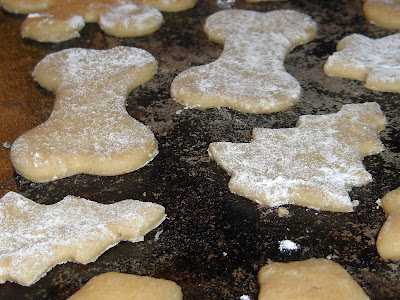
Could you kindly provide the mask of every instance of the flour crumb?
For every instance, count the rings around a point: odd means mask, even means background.
[[[377,204],[376,209],[379,209],[380,208],[382,203],[381,204],[381,199],[378,199],[375,203]]]
[[[3,142],[2,145],[4,149],[10,149],[11,148],[11,144],[8,142]]]
[[[247,295],[242,295],[240,298],[240,300],[251,300],[251,298]]]
[[[154,240],[156,242],[159,240],[160,236],[163,232],[163,230],[158,231],[155,235]]]
[[[235,0],[217,0],[217,5],[221,8],[226,8],[224,9],[231,8],[232,8],[235,3]]]
[[[297,250],[301,247],[300,246],[294,242],[290,240],[281,240],[283,241],[279,241],[279,250],[282,252],[288,251]]]

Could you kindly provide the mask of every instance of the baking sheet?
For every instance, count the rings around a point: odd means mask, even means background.
[[[326,77],[321,67],[340,39],[352,33],[360,33],[376,39],[397,32],[377,27],[368,23],[362,15],[362,1],[289,1],[262,3],[249,3],[242,1],[204,0],[188,11],[177,13],[163,13],[165,21],[160,30],[148,36],[137,38],[116,38],[103,33],[96,24],[88,24],[81,32],[80,38],[57,44],[41,43],[21,38],[19,29],[24,17],[0,11],[0,135],[2,146],[0,153],[0,180],[1,196],[12,189],[40,203],[52,204],[71,194],[103,203],[112,203],[128,198],[159,203],[166,208],[168,219],[158,228],[147,235],[144,242],[134,243],[123,242],[105,253],[95,262],[85,265],[70,263],[56,266],[45,277],[29,288],[8,282],[0,286],[0,299],[64,299],[71,295],[93,276],[109,271],[117,271],[174,280],[182,287],[185,299],[238,299],[244,294],[255,300],[258,293],[257,272],[265,263],[328,257],[342,265],[361,286],[372,299],[398,299],[400,294],[399,263],[382,261],[376,252],[375,243],[377,234],[385,219],[383,211],[375,202],[388,192],[400,186],[400,116],[400,95],[367,91],[362,82]],[[9,161],[9,145],[21,134],[46,120],[50,113],[54,102],[54,95],[36,84],[30,75],[34,67],[47,54],[73,47],[107,49],[120,45],[143,48],[155,56],[159,65],[158,73],[154,78],[131,93],[127,100],[127,111],[153,131],[159,143],[159,153],[153,161],[142,169],[125,175],[110,177],[79,175],[48,183],[32,183],[14,172]],[[364,164],[375,180],[366,186],[352,189],[351,198],[360,202],[354,213],[339,213],[321,212],[297,206],[286,206],[291,214],[280,219],[276,209],[267,208],[229,192],[228,187],[229,176],[208,157],[207,148],[209,143],[219,141],[250,142],[252,127],[276,128],[293,127],[300,115],[335,113],[343,104],[378,101],[388,121],[387,127],[379,136],[387,149],[380,154],[365,158]],[[277,9],[294,9],[310,15],[319,25],[318,34],[314,40],[293,50],[288,56],[284,66],[301,84],[303,91],[299,103],[288,110],[278,113],[259,115],[246,114],[225,108],[202,110],[185,109],[170,98],[169,89],[172,80],[178,73],[191,67],[211,62],[219,57],[223,46],[208,41],[202,26],[206,17],[217,11],[229,8],[249,9],[264,12]],[[279,242],[288,238],[301,247],[294,251],[279,251]],[[158,240],[154,238],[162,230]]]

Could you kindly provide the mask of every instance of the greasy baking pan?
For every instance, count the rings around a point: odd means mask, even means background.
[[[400,186],[400,94],[371,92],[361,82],[324,76],[322,66],[340,39],[352,33],[360,33],[376,39],[396,32],[369,24],[362,15],[362,1],[300,1],[296,0],[253,4],[238,0],[202,0],[192,9],[178,13],[164,13],[165,22],[160,30],[148,36],[137,38],[115,38],[104,33],[94,24],[86,25],[79,38],[57,44],[48,44],[22,39],[19,30],[24,17],[0,11],[0,135],[2,143],[0,177],[1,196],[11,189],[40,203],[52,204],[71,194],[103,203],[112,203],[128,198],[159,203],[166,208],[168,219],[157,229],[147,235],[144,242],[134,243],[123,242],[106,252],[95,262],[85,265],[70,263],[57,266],[33,286],[25,287],[10,282],[0,285],[0,299],[64,299],[71,295],[93,276],[109,271],[115,271],[145,275],[173,280],[182,287],[185,299],[238,299],[244,294],[256,300],[258,292],[256,277],[260,267],[272,261],[282,262],[327,257],[341,264],[361,286],[372,299],[396,299],[400,296],[399,263],[383,261],[377,253],[375,245],[376,236],[385,219],[384,213],[376,202],[388,192]],[[30,75],[34,67],[46,54],[73,47],[106,49],[120,45],[143,48],[155,56],[160,67],[154,78],[131,93],[127,101],[127,109],[130,115],[147,125],[154,133],[159,143],[159,153],[151,163],[139,170],[125,175],[110,177],[79,175],[48,183],[32,183],[14,172],[9,161],[9,146],[19,135],[47,119],[54,103],[54,95],[36,84]],[[265,207],[229,192],[228,187],[229,176],[208,157],[207,148],[210,142],[222,141],[245,142],[251,140],[251,130],[255,127],[275,128],[294,127],[299,115],[335,113],[346,103],[361,103],[370,101],[379,103],[388,121],[387,127],[380,135],[386,150],[380,154],[365,158],[364,164],[375,180],[366,186],[351,189],[350,197],[360,203],[353,213],[323,212],[296,206],[286,206],[290,213],[288,217],[279,217],[276,209]],[[285,67],[301,84],[303,91],[299,103],[285,111],[271,114],[255,115],[238,112],[226,108],[202,110],[185,109],[170,98],[169,88],[174,76],[190,67],[211,62],[219,57],[222,47],[208,40],[202,28],[206,17],[219,10],[228,8],[250,9],[264,12],[277,9],[294,9],[310,15],[319,25],[318,34],[314,40],[293,50],[287,57]],[[299,250],[279,251],[279,241],[290,239],[300,246]],[[154,238],[162,230],[158,240]]]

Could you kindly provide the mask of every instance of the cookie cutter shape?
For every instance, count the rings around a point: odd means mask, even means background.
[[[108,4],[124,5],[125,4],[135,4],[148,5],[164,12],[180,12],[192,8],[197,2],[197,0],[124,0],[84,0],[79,2],[89,3],[92,8],[99,5]],[[34,13],[47,10],[56,5],[63,3],[67,5],[66,10],[71,5],[73,6],[77,4],[72,0],[4,0],[0,0],[0,6],[11,13],[24,14]]]
[[[363,9],[363,13],[367,20],[376,25],[392,29],[400,29],[400,2],[397,0],[364,0]]]
[[[398,50],[400,46],[400,33],[378,39],[374,39],[358,34],[353,34],[342,39],[337,45],[337,52],[330,55],[324,65],[324,71],[326,75],[331,76],[365,81],[365,87],[372,90],[386,92],[393,92],[400,93],[400,68],[399,63],[400,59],[400,55]]]
[[[112,204],[102,204],[78,197],[68,196],[56,204],[48,205],[39,204],[17,193],[8,192],[0,201],[0,283],[11,281],[26,286],[33,284],[41,278],[56,265],[71,261],[85,264],[95,261],[101,254],[121,241],[138,242],[143,240],[144,235],[161,224],[166,217],[164,207],[155,203],[143,202],[136,200],[125,200]]]
[[[249,113],[266,113],[279,111],[289,108],[297,102],[301,93],[301,88],[297,80],[285,71],[283,62],[291,49],[314,38],[317,30],[317,25],[311,18],[304,14],[289,10],[281,10],[264,13],[244,10],[223,10],[208,17],[205,24],[205,30],[209,38],[213,41],[224,45],[224,50],[216,61],[209,64],[188,69],[177,76],[171,84],[171,95],[178,102],[188,107],[201,109],[216,107],[227,107]]]
[[[138,5],[129,2],[125,3],[119,0],[101,0],[97,1],[89,0],[55,0],[50,8],[36,13],[29,14],[22,24],[21,30],[22,36],[28,38],[42,42],[60,42],[81,36],[79,33],[86,23],[98,23],[101,29],[107,33],[119,37],[133,37],[146,35],[154,32],[161,27],[163,20],[162,14],[156,9],[148,6]]]
[[[352,187],[365,185],[371,181],[372,177],[365,169],[362,163],[364,157],[370,155],[379,153],[384,149],[376,133],[384,129],[387,123],[378,103],[371,103],[344,105],[338,113],[323,115],[305,115],[300,117],[295,128],[270,129],[266,128],[253,128],[253,140],[249,143],[240,143],[218,142],[209,144],[209,154],[231,177],[229,187],[231,192],[245,197],[262,204],[273,207],[289,204],[295,204],[321,210],[344,212],[353,211],[353,205],[347,191]]]
[[[175,282],[168,280],[143,276],[113,272],[109,272],[98,275],[92,278],[77,292],[67,300],[93,300],[104,299],[139,300],[143,299],[150,300],[183,300],[183,295],[181,289]]]
[[[387,218],[380,231],[378,235],[376,244],[377,250],[381,258],[388,260],[393,260],[397,261],[400,260],[400,188],[397,189],[388,193],[383,197],[381,201],[382,207],[384,211]]]
[[[85,23],[98,23],[101,29],[107,33],[119,37],[133,37],[146,35],[154,32],[160,28],[163,22],[163,17],[160,11],[156,8],[146,5],[138,4],[134,1],[126,0],[44,0],[40,1],[36,0],[2,0],[0,4],[3,8],[11,12],[18,13],[30,13],[24,21],[21,28],[22,36],[42,42],[60,42],[79,37],[79,32],[85,25]],[[185,1],[150,1],[153,2],[163,2],[163,6],[170,7],[172,11],[175,7],[180,8],[175,4],[194,0],[187,0]]]
[[[78,48],[69,49],[46,56],[36,67],[33,73],[34,79],[47,89],[54,92],[56,97],[52,113],[45,122],[16,139],[11,148],[11,161],[16,171],[29,180],[38,182],[49,181],[80,173],[108,176],[128,173],[143,166],[153,159],[158,152],[157,142],[151,130],[130,116],[125,109],[125,101],[130,91],[153,77],[157,68],[157,62],[151,54],[142,49],[126,47],[118,47],[108,50],[90,50]]]
[[[144,5],[148,5],[157,9],[163,12],[178,12],[187,10],[193,7],[194,7],[197,2],[197,0],[136,0],[133,2],[138,3]]]
[[[328,299],[342,299],[367,300],[369,298],[360,286],[342,266],[335,262],[321,258],[320,259],[312,258],[304,261],[295,261],[284,263],[275,262],[262,267],[258,274],[258,280],[260,287],[259,300],[274,299],[307,299],[311,300]]]
[[[271,2],[284,1],[288,1],[286,0],[245,0],[248,2],[255,2],[253,3],[260,2]]]

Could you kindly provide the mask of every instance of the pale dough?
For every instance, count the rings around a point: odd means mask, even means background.
[[[0,199],[0,283],[11,281],[25,286],[29,286],[37,281],[56,265],[71,261],[78,262],[84,264],[95,261],[101,254],[121,241],[128,241],[135,242],[142,241],[145,234],[158,226],[166,217],[164,207],[155,203],[126,200],[107,205],[72,196],[67,196],[58,203],[51,205],[42,205],[13,192],[9,192]]]
[[[108,50],[91,50],[75,48],[48,55],[37,65],[33,73],[34,79],[43,86],[57,94],[52,113],[47,121],[17,138],[11,148],[11,161],[16,171],[29,180],[38,182],[49,181],[81,173],[100,175],[118,175],[133,171],[143,166],[153,159],[158,152],[157,141],[150,129],[131,117],[125,109],[125,100],[131,90],[152,78],[157,70],[157,62],[151,54],[141,49],[126,47],[118,47]]]
[[[400,29],[400,0],[365,0],[363,7],[363,12],[367,20],[376,25],[392,29]]]
[[[111,299],[126,300],[179,300],[183,299],[181,288],[173,281],[143,276],[113,272],[109,272],[96,276],[91,279],[77,292],[67,300],[107,300]]]
[[[248,2],[271,2],[284,1],[288,1],[286,0],[245,0]]]
[[[393,260],[397,261],[400,260],[400,188],[390,192],[383,197],[381,201],[383,209],[385,213],[387,218],[380,231],[378,235],[376,244],[377,250],[379,254],[383,259],[388,260]]]
[[[283,62],[291,49],[314,38],[317,30],[317,25],[309,16],[295,11],[287,10],[281,10],[264,13],[244,10],[223,10],[208,17],[205,24],[205,32],[211,40],[224,45],[224,50],[216,61],[209,64],[188,69],[177,76],[171,84],[171,94],[174,99],[181,104],[188,107],[202,109],[216,107],[227,107],[249,113],[266,113],[279,111],[289,108],[298,101],[301,91],[298,81],[285,71]]]
[[[326,259],[318,259],[313,258],[303,261],[297,261],[286,263],[273,263],[262,267],[258,274],[258,281],[260,286],[260,290],[258,300],[276,300],[280,299],[285,300],[289,299],[294,300],[331,300],[357,300],[370,299],[363,290],[344,268],[337,263]]]
[[[198,0],[85,0],[1,0],[0,6],[6,10],[13,13],[30,13],[23,23],[21,28],[22,36],[42,42],[60,42],[81,36],[79,33],[86,23],[98,23],[101,29],[107,33],[119,37],[133,37],[146,35],[154,32],[160,28],[163,22],[163,16],[159,10],[170,12],[185,10],[193,7]]]
[[[191,8],[194,7],[197,2],[197,0],[135,0],[135,3],[139,3],[145,5],[149,5],[156,8],[161,11],[164,12],[178,12],[186,10]]]
[[[268,206],[273,207],[288,204],[295,204],[323,210],[343,212],[353,211],[353,205],[347,191],[352,187],[365,185],[371,181],[372,177],[365,169],[362,163],[365,156],[379,153],[383,150],[383,146],[378,137],[377,133],[385,128],[386,120],[378,104],[373,102],[369,103],[344,105],[338,113],[323,115],[306,115],[299,118],[296,128],[285,128],[279,129],[257,128],[253,129],[253,140],[249,143],[216,142],[209,145],[209,154],[231,177],[228,188],[232,192]]]
[[[345,78],[365,81],[365,87],[372,90],[387,92],[393,92],[400,93],[400,53],[398,50],[400,47],[400,33],[378,39],[374,39],[358,34],[353,34],[342,39],[337,45],[337,52],[330,55],[324,65],[324,73],[329,76]]]

